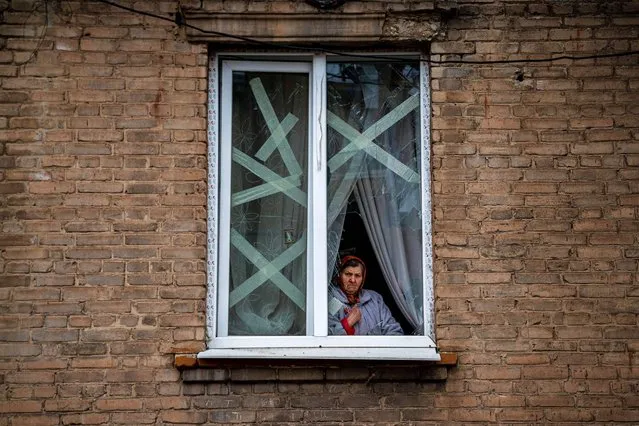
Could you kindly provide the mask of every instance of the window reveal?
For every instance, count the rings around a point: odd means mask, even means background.
[[[309,349],[290,353],[292,357],[323,356],[322,348],[371,348],[353,356],[406,358],[393,349],[405,347],[434,349],[432,329],[432,291],[430,249],[430,200],[428,190],[428,147],[424,132],[423,94],[426,79],[418,61],[358,62],[316,55],[309,61],[221,60],[220,134],[218,139],[217,58],[212,59],[210,129],[209,158],[217,159],[219,143],[219,165],[212,163],[209,178],[209,284],[207,318],[210,350],[202,356],[214,356],[215,349],[246,349],[245,354],[269,352],[276,355],[277,348],[304,347]],[[364,342],[356,337],[327,336],[327,319],[334,302],[327,295],[334,277],[344,228],[344,219],[349,203],[356,203],[385,281],[398,308],[412,327],[412,336],[375,337]],[[413,357],[436,359],[433,349]],[[219,188],[219,204],[215,193]]]

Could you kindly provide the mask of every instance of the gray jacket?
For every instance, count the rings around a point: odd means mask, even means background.
[[[357,306],[361,309],[362,319],[354,326],[355,331],[355,335],[404,335],[403,331],[400,325],[393,317],[389,309],[385,304],[381,295],[373,290],[362,289],[360,292],[360,300]],[[347,315],[347,309],[350,308],[347,297],[339,287],[331,285],[328,293],[329,307],[328,330],[328,335],[345,335],[347,334],[341,322]]]

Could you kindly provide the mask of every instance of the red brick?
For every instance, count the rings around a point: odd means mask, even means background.
[[[569,373],[567,368],[560,367],[540,366],[529,366],[522,370],[522,377],[526,379],[542,380],[557,379],[566,379]]]
[[[36,383],[44,384],[45,383],[54,383],[54,373],[50,372],[40,371],[26,371],[24,372],[18,372],[10,373],[6,375],[5,379],[7,383],[17,383],[21,384]]]
[[[76,248],[74,249],[69,249],[66,254],[69,259],[107,259],[111,258],[111,249],[86,249]]]
[[[0,412],[5,413],[29,413],[40,412],[42,409],[42,403],[39,401],[31,401],[26,400],[22,401],[0,401]]]
[[[36,248],[35,247],[31,248],[6,248],[2,256],[6,259],[20,260],[25,259],[44,259],[49,257],[49,250]]]
[[[135,424],[152,424],[156,422],[155,416],[149,413],[142,412],[138,413],[124,412],[126,413],[114,413],[111,418],[113,424],[122,424],[126,425]]]
[[[44,411],[55,412],[65,412],[80,411],[84,411],[88,410],[91,406],[90,401],[80,399],[79,397],[75,399],[61,399],[49,400],[45,401],[44,407]]]
[[[305,411],[299,410],[289,410],[261,410],[257,412],[257,422],[271,422],[275,424],[283,424],[287,422],[296,423],[301,422]]]
[[[139,410],[142,408],[142,403],[140,400],[132,399],[99,399],[94,404],[95,408],[99,411],[116,411],[120,410],[124,411]]]
[[[126,329],[116,329],[118,328],[111,329],[107,328],[101,329],[97,329],[96,328],[92,329],[82,330],[82,340],[90,342],[113,341],[122,340],[127,340],[130,332]]]
[[[525,406],[525,397],[518,395],[490,395],[483,399],[484,405],[488,407],[521,407]]]
[[[59,420],[57,416],[50,413],[45,415],[19,415],[11,416],[11,421],[16,424],[34,426],[51,426],[59,424]]]
[[[570,407],[575,405],[575,397],[568,395],[550,395],[546,396],[531,396],[526,399],[529,405],[534,407],[538,406],[549,407],[559,407],[566,406]]]
[[[498,418],[500,422],[525,422],[538,423],[544,418],[544,414],[541,410],[523,409],[504,409],[498,414]]]
[[[48,329],[46,330],[36,330],[32,332],[32,338],[34,342],[53,342],[76,341],[79,334],[78,330],[56,329]]]
[[[446,395],[444,396],[436,397],[434,403],[436,407],[475,407],[479,406],[480,402],[479,398],[475,396],[462,396]]]
[[[444,421],[448,420],[449,414],[449,410],[443,409],[438,409],[427,407],[416,409],[401,409],[402,419],[405,421]]]

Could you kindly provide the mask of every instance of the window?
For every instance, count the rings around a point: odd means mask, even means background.
[[[212,56],[210,65],[209,88],[209,141],[207,350],[199,354],[199,358],[231,357],[254,358],[299,358],[440,359],[434,343],[431,237],[429,113],[428,69],[418,56],[384,60],[325,55],[300,56],[234,55]],[[329,293],[335,281],[337,260],[345,253],[363,257],[368,267],[365,288],[379,292],[404,330],[404,335],[331,335],[327,317],[341,308]]]

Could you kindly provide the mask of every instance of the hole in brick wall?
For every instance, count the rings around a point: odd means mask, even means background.
[[[519,70],[515,72],[515,77],[514,77],[516,81],[520,82],[524,81],[525,76],[523,71]]]

